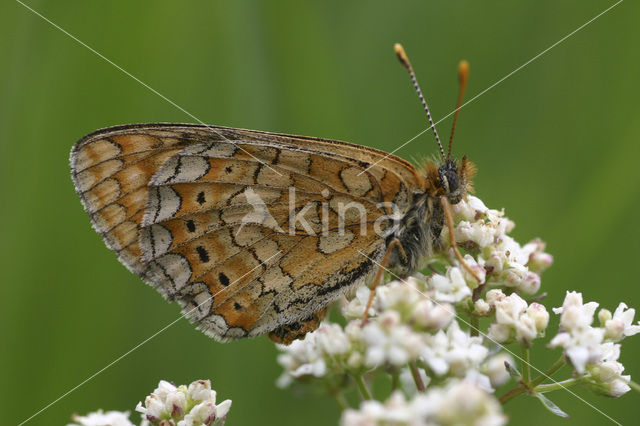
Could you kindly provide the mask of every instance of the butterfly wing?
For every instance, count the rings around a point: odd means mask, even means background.
[[[273,332],[271,337],[287,342],[292,334],[318,325],[313,316],[345,290],[363,281],[374,268],[372,261],[382,255],[386,242],[379,232],[389,226],[388,207],[380,203],[393,203],[402,214],[410,204],[412,192],[422,187],[420,176],[409,163],[380,151],[338,141],[211,126],[163,124],[112,127],[96,132],[82,139],[72,148],[71,163],[75,186],[96,230],[124,264],[169,299],[181,303],[184,313],[209,335],[222,340]]]

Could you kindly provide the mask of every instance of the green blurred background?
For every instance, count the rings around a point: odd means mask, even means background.
[[[393,56],[392,43],[403,42],[437,120],[452,110],[457,92],[456,65],[464,57],[471,65],[468,100],[611,5],[614,1],[405,1],[389,7],[390,2],[210,1],[27,1],[29,5],[207,123],[342,139],[390,151],[425,128],[425,117],[406,75]],[[19,423],[177,318],[180,312],[123,267],[92,230],[71,183],[67,157],[73,142],[94,129],[122,123],[195,121],[14,1],[0,4],[0,378],[1,424]],[[577,289],[612,310],[620,300],[640,308],[638,212],[640,208],[639,32],[640,6],[627,0],[470,104],[462,112],[454,148],[456,155],[465,153],[478,164],[477,193],[490,207],[503,208],[518,225],[513,234],[523,243],[538,235],[547,242],[556,264],[543,275],[543,290],[550,292],[546,306],[559,306],[567,289]],[[130,410],[164,378],[179,383],[210,377],[220,398],[233,398],[228,424],[335,425],[339,412],[330,397],[277,389],[274,383],[280,372],[274,346],[266,337],[220,345],[181,320],[29,422],[35,425],[65,424],[73,412],[85,413],[98,408]],[[505,407],[515,424],[607,424],[607,419],[565,391],[549,396],[572,417],[563,420],[548,413],[532,398],[519,398]],[[632,392],[617,400],[602,398],[576,388],[577,394],[623,424],[636,423],[640,396]],[[437,152],[431,135],[426,133],[397,153],[410,160]],[[630,374],[640,375],[640,338],[625,340],[621,359]],[[533,363],[542,369],[559,354],[539,344],[533,350]],[[440,124],[440,135],[447,136],[451,118]]]

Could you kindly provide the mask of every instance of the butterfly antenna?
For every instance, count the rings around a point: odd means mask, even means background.
[[[461,106],[468,79],[469,69],[469,63],[463,59],[459,64],[458,69],[458,76],[460,85],[457,103],[450,136],[447,157],[447,161],[450,157],[452,148],[452,143]]]
[[[423,95],[410,62],[401,44],[397,43],[394,46],[394,50],[398,58],[401,63],[408,71],[415,89],[420,99],[427,114],[428,120],[435,136],[438,145],[443,159],[445,158],[444,151],[438,134],[436,130],[435,125],[433,121],[426,101]]]

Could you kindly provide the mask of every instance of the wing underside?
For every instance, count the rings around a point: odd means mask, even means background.
[[[376,260],[382,256],[386,244],[379,232],[392,225],[385,217],[390,211],[380,203],[393,203],[401,212],[409,207],[413,189],[421,187],[420,177],[410,164],[382,152],[342,142],[211,126],[152,124],[113,127],[96,132],[76,143],[71,152],[72,174],[75,186],[94,228],[127,268],[140,276],[167,298],[181,303],[184,313],[209,335],[222,340],[263,334],[300,321],[321,310],[341,293],[365,280],[375,266],[369,258]]]

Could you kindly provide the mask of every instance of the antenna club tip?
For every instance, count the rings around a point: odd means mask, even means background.
[[[409,62],[408,58],[405,51],[403,47],[400,43],[395,43],[394,46],[394,51],[400,61],[404,66],[408,66]]]
[[[459,63],[458,68],[458,72],[459,78],[461,82],[466,82],[467,78],[468,78],[469,70],[470,66],[468,61],[462,59]]]

